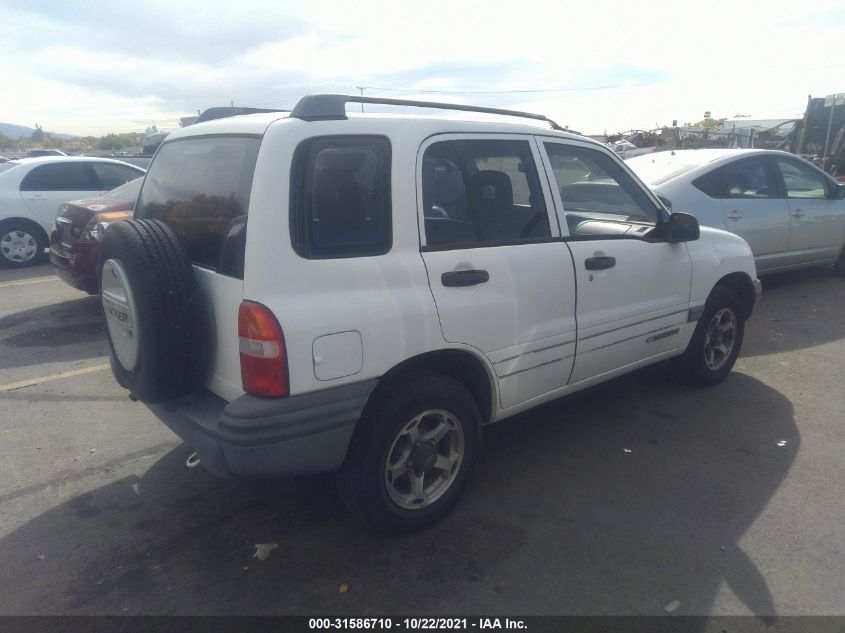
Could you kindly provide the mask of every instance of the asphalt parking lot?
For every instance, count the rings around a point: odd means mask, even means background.
[[[845,451],[843,377],[845,347],[845,281],[821,270],[788,274],[764,280],[764,298],[748,325],[743,353],[732,376],[721,386],[700,390],[678,386],[665,366],[652,367],[550,404],[486,430],[483,464],[458,509],[435,528],[413,536],[389,539],[366,530],[343,511],[330,476],[283,482],[226,482],[184,464],[191,450],[113,382],[108,368],[107,343],[96,301],[54,279],[49,265],[0,274],[0,614],[666,614],[665,606],[679,602],[672,614],[845,615]],[[252,557],[257,543],[278,543],[264,562]]]

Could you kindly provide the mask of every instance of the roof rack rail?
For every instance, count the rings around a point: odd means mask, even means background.
[[[202,112],[196,119],[195,124],[207,121],[234,116],[260,113],[279,112],[288,112],[286,110],[244,107],[232,107],[225,106],[221,107],[215,107],[209,108]]]
[[[567,131],[554,121],[540,114],[505,109],[458,104],[363,96],[338,94],[316,94],[302,97],[291,112],[290,117],[307,121],[326,120],[344,120],[348,118],[346,114],[346,103],[391,105],[474,112],[526,118],[546,122],[555,130]]]

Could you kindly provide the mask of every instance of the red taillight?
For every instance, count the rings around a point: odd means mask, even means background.
[[[263,305],[245,300],[240,306],[238,316],[238,327],[242,384],[244,391],[253,395],[266,396],[286,396],[289,392],[286,353],[282,330],[273,314]]]

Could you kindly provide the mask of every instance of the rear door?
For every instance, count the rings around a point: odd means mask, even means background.
[[[693,184],[711,197],[719,199],[727,229],[743,237],[749,244],[755,257],[759,272],[789,264],[790,224],[789,207],[778,186],[777,178],[770,161],[765,156],[752,156],[731,162],[697,179]]]
[[[247,213],[260,138],[252,136],[219,136],[190,137],[161,144],[143,184],[136,209],[136,217],[162,220],[176,233],[194,264],[195,276],[207,307],[212,339],[209,343],[211,369],[206,381],[208,389],[229,401],[242,394],[238,340],[237,314],[243,295],[244,262]]]
[[[587,380],[678,348],[686,342],[683,338],[688,315],[691,284],[691,260],[686,244],[671,244],[655,238],[659,211],[656,203],[634,179],[618,159],[608,151],[591,144],[546,138],[540,139],[547,171],[556,188],[556,204],[573,258],[578,289],[577,306],[577,350],[571,383]]]
[[[501,407],[508,408],[566,385],[572,368],[575,346],[575,285],[571,256],[559,237],[546,182],[539,177],[539,155],[530,137],[515,135],[445,135],[433,137],[422,146],[418,159],[418,195],[421,248],[445,340],[470,345],[486,355],[494,367],[499,384]]]
[[[839,255],[845,235],[845,204],[842,200],[831,197],[833,184],[823,173],[812,166],[796,159],[779,157],[774,160],[781,177],[790,212],[790,234],[789,249],[792,257],[796,263],[831,260],[836,259]]]
[[[20,194],[26,205],[48,232],[55,220],[60,204],[69,200],[96,196],[100,194],[99,183],[89,162],[69,160],[35,166],[22,180],[20,186]]]

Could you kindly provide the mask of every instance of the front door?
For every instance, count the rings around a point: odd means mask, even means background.
[[[418,165],[421,248],[445,340],[470,345],[486,355],[496,371],[502,408],[508,408],[566,385],[573,363],[575,348],[575,282],[571,257],[560,237],[547,185],[538,175],[539,155],[530,137],[511,135],[443,135],[428,140],[420,150]]]
[[[589,144],[540,138],[546,168],[557,189],[556,201],[562,225],[568,233],[568,245],[573,257],[578,290],[577,313],[577,348],[571,383],[587,380],[678,348],[684,343],[683,336],[688,315],[691,283],[691,261],[686,244],[672,244],[655,239],[659,213],[656,201],[631,176],[620,161],[608,151]]]

